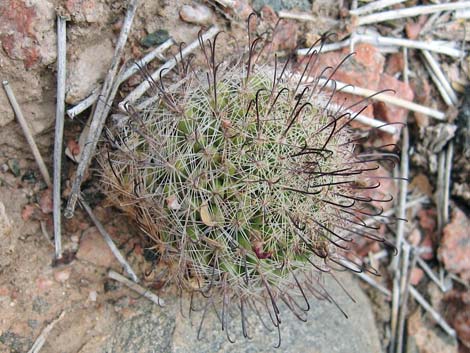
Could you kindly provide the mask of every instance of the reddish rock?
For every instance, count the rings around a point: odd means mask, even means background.
[[[272,40],[272,51],[288,50],[292,50],[297,47],[298,33],[298,26],[296,22],[287,20],[282,20],[284,21],[280,21],[277,27]]]
[[[470,348],[470,305],[465,306],[460,308],[452,322],[454,327],[457,332],[459,338],[464,345],[468,348]]]
[[[409,85],[387,74],[382,74],[380,78],[380,82],[377,88],[379,90],[390,89],[394,91],[394,93],[386,93],[391,94],[395,97],[410,101],[413,101],[414,93]],[[398,122],[404,124],[409,110],[381,102],[374,103],[374,114],[376,118],[392,123]]]
[[[275,26],[279,18],[278,17],[274,10],[270,6],[266,5],[264,5],[261,9],[261,16],[262,20],[268,23],[269,25],[274,26]]]
[[[417,228],[416,228],[412,230],[409,235],[408,238],[409,243],[414,246],[419,246],[420,243],[422,238],[422,235],[419,229]]]
[[[464,278],[470,278],[470,221],[460,209],[455,208],[452,215],[451,223],[445,226],[442,239],[438,251],[438,256],[443,263],[446,269],[450,272],[463,275]]]
[[[321,74],[327,78],[336,69],[335,74],[331,77],[336,80],[356,86],[367,88],[374,90],[377,89],[384,66],[385,59],[378,49],[369,44],[358,44],[355,48],[354,54],[346,60],[345,59],[349,53],[349,49],[345,48],[341,51],[328,52],[320,55],[316,64],[309,72],[309,76],[316,76]],[[342,104],[346,107],[364,100],[364,98],[348,94],[340,93],[335,94],[335,103]],[[361,114],[366,116],[373,117],[373,110],[372,106],[368,106]],[[352,108],[353,111],[358,111],[365,107],[365,102]],[[360,127],[360,124],[354,122],[350,125],[354,127]],[[309,58],[306,57],[300,60],[305,63]],[[332,68],[322,72],[327,66]]]
[[[399,53],[394,53],[390,55],[387,61],[385,68],[385,72],[389,75],[394,76],[398,73],[402,73],[404,68],[404,60],[403,55],[400,51]]]
[[[53,282],[52,280],[47,278],[39,277],[36,281],[36,285],[37,289],[41,292],[46,291],[53,286]]]
[[[79,249],[75,257],[80,260],[89,262],[94,264],[98,266],[106,267],[110,267],[116,263],[114,256],[101,235],[95,227],[91,227],[83,234],[80,242]]]
[[[432,238],[432,233],[427,233],[429,234],[426,234],[420,245],[421,248],[424,252],[420,254],[420,257],[425,260],[432,260],[434,257],[434,242]]]
[[[35,209],[35,208],[33,205],[29,204],[26,205],[25,205],[21,213],[21,216],[24,221],[28,221],[34,213]]]
[[[65,268],[59,270],[54,273],[54,278],[57,282],[62,283],[66,282],[70,277],[71,273],[71,268]]]
[[[232,4],[234,4],[232,8],[234,13],[239,19],[244,21],[247,20],[251,13],[253,13],[253,10],[246,0],[234,0]]]
[[[417,38],[418,38],[419,35],[421,31],[422,27],[419,23],[414,23],[416,22],[409,21],[405,26],[405,31],[408,38],[413,40]]]
[[[410,284],[414,286],[418,285],[419,283],[422,279],[424,275],[423,269],[416,267],[414,268],[413,268],[410,274]]]
[[[25,1],[17,0],[4,0],[0,2],[0,41],[5,52],[12,60],[22,60],[26,69],[30,68],[39,61],[39,54],[34,27],[37,18],[36,9],[32,6],[27,6]]]
[[[67,147],[70,152],[74,157],[79,155],[80,151],[80,145],[74,140],[72,139],[67,142]]]
[[[42,192],[42,193],[39,200],[39,203],[41,210],[44,214],[48,214],[52,213],[53,209],[52,190],[53,189],[47,189]]]
[[[436,209],[422,209],[417,214],[421,228],[428,233],[431,233],[435,231],[437,224],[437,213]]]

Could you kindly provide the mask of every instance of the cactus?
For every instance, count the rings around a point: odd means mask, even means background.
[[[155,104],[143,111],[129,110],[127,122],[111,128],[113,148],[106,148],[99,156],[104,191],[112,202],[131,216],[150,240],[162,263],[168,266],[168,281],[191,293],[198,293],[221,305],[222,329],[227,327],[229,305],[240,310],[243,335],[248,336],[247,311],[262,312],[278,331],[281,320],[277,302],[281,301],[302,320],[309,307],[308,293],[318,296],[322,289],[316,284],[320,274],[346,268],[356,271],[374,271],[351,256],[345,257],[353,238],[358,236],[385,241],[374,232],[378,229],[364,224],[363,217],[380,215],[381,209],[371,204],[390,201],[387,197],[375,198],[370,194],[380,185],[369,172],[379,169],[379,159],[356,153],[356,137],[346,124],[355,117],[341,107],[333,109],[330,103],[333,94],[318,83],[317,78],[324,74],[315,65],[315,52],[301,70],[269,58],[262,63],[262,51],[256,51],[256,41],[251,43],[248,53],[240,59],[216,62],[216,38],[213,42],[201,43],[206,65],[196,70],[187,62],[180,65],[181,76],[176,84],[170,85],[162,81],[152,83],[159,98]],[[306,77],[317,71],[317,77],[305,83]]]

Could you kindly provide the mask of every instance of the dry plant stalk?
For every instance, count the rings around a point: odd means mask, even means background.
[[[103,189],[111,201],[132,217],[144,234],[147,242],[168,270],[167,282],[173,282],[196,297],[207,298],[199,328],[199,335],[208,309],[217,311],[227,338],[233,340],[229,327],[234,319],[240,322],[242,335],[249,338],[248,316],[254,315],[278,332],[278,347],[281,343],[282,304],[301,320],[305,320],[310,296],[333,300],[322,286],[322,276],[333,275],[335,270],[378,273],[349,250],[355,236],[386,242],[377,232],[378,227],[365,225],[365,218],[381,216],[383,210],[380,205],[391,201],[392,197],[379,189],[381,179],[374,173],[385,164],[392,168],[398,159],[395,155],[368,151],[359,154],[356,144],[357,136],[347,126],[355,118],[347,105],[333,106],[334,91],[327,90],[328,80],[323,82],[317,62],[318,52],[314,52],[302,68],[279,62],[269,54],[261,38],[249,38],[248,49],[237,57],[220,59],[216,43],[226,34],[220,33],[211,40],[199,40],[204,59],[203,68],[195,68],[190,59],[180,61],[176,86],[164,78],[148,80],[156,100],[141,111],[127,105],[127,119],[109,129],[109,140],[98,154]],[[313,77],[317,77],[306,84],[304,77]]]

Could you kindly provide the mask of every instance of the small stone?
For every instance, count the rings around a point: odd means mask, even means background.
[[[114,256],[96,227],[90,227],[81,237],[79,249],[75,257],[80,260],[89,262],[94,264],[98,266],[106,267],[110,267],[116,263]]]
[[[99,81],[103,80],[109,68],[114,52],[114,48],[112,43],[108,38],[103,38],[100,42],[91,44],[80,51],[75,60],[68,61],[68,70],[67,85],[68,89],[65,101],[69,104],[75,104],[88,96],[92,92],[94,88],[98,86]]]
[[[414,268],[413,268],[410,274],[410,284],[414,286],[418,285],[419,283],[422,279],[424,275],[423,269],[416,267]]]
[[[95,302],[96,302],[97,298],[97,292],[95,291],[91,291],[90,290],[89,295],[88,297],[90,301]]]
[[[21,213],[21,216],[24,221],[28,221],[34,213],[35,209],[35,208],[33,205],[29,204],[26,205],[25,205]]]
[[[457,208],[455,208],[453,212],[451,222],[443,229],[443,236],[438,251],[438,255],[440,259],[444,264],[445,268],[450,272],[457,274],[461,274],[468,278],[470,277],[470,225],[470,221],[466,216],[464,212]]]
[[[53,189],[47,189],[42,192],[39,202],[39,203],[41,210],[44,214],[49,214],[53,212],[52,190]]]
[[[405,30],[406,34],[409,39],[413,40],[417,39],[421,31],[422,27],[420,23],[410,22],[408,22],[405,26]]]
[[[62,283],[66,282],[70,277],[71,273],[71,269],[69,268],[65,268],[54,273],[54,278],[57,282]]]
[[[10,170],[15,177],[19,177],[21,173],[21,172],[18,160],[16,159],[11,159],[7,162]]]
[[[411,244],[409,245],[417,246],[420,244],[422,237],[421,231],[417,228],[414,228],[410,233],[410,234],[408,237],[408,242]]]
[[[151,33],[144,37],[144,38],[141,42],[142,46],[148,48],[156,46],[158,46],[170,38],[168,31],[163,29],[160,29],[156,31]]]
[[[201,25],[205,25],[209,24],[213,22],[213,14],[211,10],[207,7],[203,5],[199,4],[194,4],[190,5],[183,5],[179,13],[181,19],[186,22]]]
[[[36,286],[39,291],[46,291],[53,286],[53,281],[50,279],[39,277],[36,281]]]
[[[290,21],[287,20],[279,22],[279,23],[273,37],[272,42],[273,47],[272,50],[274,51],[287,50],[291,50],[297,48],[298,34],[298,24],[294,21]]]
[[[399,73],[402,73],[404,68],[404,60],[403,55],[400,51],[399,53],[394,53],[390,55],[387,61],[385,71],[388,75],[394,76]]]

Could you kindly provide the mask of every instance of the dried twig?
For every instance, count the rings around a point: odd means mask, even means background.
[[[51,179],[49,173],[31,132],[20,108],[12,89],[11,88],[8,81],[3,81],[3,86],[11,105],[13,110],[22,129],[28,143],[31,149],[36,162],[47,186],[50,188],[52,187]]]
[[[397,226],[396,239],[396,248],[399,250],[397,256],[392,260],[391,269],[393,274],[392,303],[391,335],[390,352],[395,352],[398,326],[398,316],[402,293],[400,289],[400,284],[406,276],[406,263],[409,259],[404,256],[402,258],[402,251],[405,250],[405,255],[408,254],[406,246],[403,245],[404,241],[404,222],[400,221]],[[402,130],[402,139],[400,168],[399,197],[396,214],[400,218],[404,219],[406,215],[406,203],[409,169],[408,153],[409,147],[409,139],[408,128],[405,126]],[[399,267],[400,260],[404,261],[404,265],[405,271],[401,271]]]
[[[451,140],[447,146],[446,153],[445,169],[444,176],[444,181],[443,204],[443,225],[447,224],[449,221],[449,205],[451,177],[452,164],[453,154],[453,143]]]
[[[372,278],[364,273],[353,272],[355,273],[358,277],[379,291],[383,293],[386,297],[390,298],[391,297],[391,293],[390,290],[380,284]]]
[[[118,88],[116,76],[127,38],[129,34],[137,7],[138,0],[130,0],[127,11],[116,46],[112,62],[101,91],[100,99],[99,99],[94,112],[89,135],[82,154],[82,157],[78,166],[75,179],[73,180],[71,193],[64,214],[65,217],[70,218],[73,216],[74,210],[79,197],[80,189],[83,178],[90,162],[100,136],[111,105]]]
[[[407,260],[403,262],[401,289],[400,287],[402,299],[399,313],[398,330],[398,335],[396,347],[396,353],[401,353],[403,349],[404,327],[406,319],[410,279],[411,279],[411,274],[416,264],[416,259],[419,257],[411,246],[406,246],[407,255],[403,258]],[[408,261],[409,257],[411,257],[411,261]]]
[[[422,307],[431,314],[431,315],[436,321],[439,326],[449,335],[454,338],[456,337],[456,331],[451,327],[449,325],[444,319],[424,298],[411,284],[409,287],[409,292]]]
[[[437,189],[435,193],[435,202],[437,206],[437,212],[438,234],[440,235],[442,231],[444,225],[443,214],[444,192],[445,184],[445,164],[446,154],[445,150],[441,150],[438,155],[438,166],[437,185]]]
[[[400,131],[394,126],[388,125],[384,122],[380,120],[368,117],[362,114],[358,114],[352,111],[342,109],[341,114],[345,113],[349,113],[355,117],[354,121],[369,126],[376,128],[379,130],[387,133],[393,135]],[[338,105],[330,103],[329,106],[333,110],[339,109]]]
[[[458,104],[458,99],[452,87],[442,71],[439,64],[436,59],[432,56],[430,52],[426,50],[422,50],[421,52],[428,66],[430,71],[435,75],[430,77],[432,77],[437,87],[441,93],[446,104],[450,106]]]
[[[151,301],[160,306],[164,306],[164,301],[156,295],[147,289],[133,282],[127,278],[112,270],[111,269],[108,273],[108,277],[122,283],[132,290],[138,293]]]
[[[461,57],[465,55],[465,52],[459,49],[454,47],[452,43],[448,42],[427,42],[407,39],[399,38],[388,37],[376,35],[364,34],[358,34],[355,38],[356,42],[368,43],[377,46],[396,46],[417,49],[427,50],[443,54],[454,57]]]
[[[67,110],[67,115],[72,119],[93,105],[93,103],[97,101],[97,100],[100,95],[100,90],[97,86],[92,92],[89,96],[73,107]]]
[[[448,290],[443,283],[442,283],[434,272],[422,258],[418,256],[417,258],[417,262],[418,264],[428,276],[439,288],[442,292],[446,292]]]
[[[186,47],[172,59],[168,61],[152,74],[151,77],[152,80],[157,81],[162,77],[166,75],[169,71],[175,67],[180,60],[188,55],[193,51],[199,46],[199,40],[195,40]],[[134,103],[152,86],[148,79],[139,84],[132,92],[130,92],[124,100],[119,103],[120,109],[124,111],[127,104]],[[219,32],[219,28],[216,26],[212,26],[209,30],[202,35],[202,40],[205,41],[212,38]]]
[[[333,80],[319,79],[319,85],[327,84],[325,86],[333,90],[336,83],[336,90],[340,91],[344,93],[349,93],[355,95],[366,97],[372,97],[369,99],[380,101],[402,107],[409,110],[419,112],[439,120],[445,120],[445,114],[437,110],[420,105],[406,100],[395,97],[384,93],[378,95],[376,91],[360,87],[350,85],[336,80],[334,85]]]
[[[53,217],[54,233],[55,255],[56,259],[60,259],[62,255],[61,228],[61,167],[63,148],[63,137],[64,123],[65,101],[66,69],[66,18],[59,15],[57,17],[57,83],[56,106],[56,120],[54,140],[53,177]]]
[[[371,44],[380,49],[383,50],[387,48],[402,47],[432,51],[454,57],[462,57],[465,52],[455,47],[452,43],[443,41],[434,41],[426,42],[397,38],[386,37],[368,34],[353,34],[350,38],[336,43],[324,44],[322,48],[322,52],[325,52],[339,49],[350,45],[352,46],[357,43],[366,43]],[[307,55],[315,50],[319,51],[321,46],[316,46],[312,48],[303,48],[296,51],[297,55],[302,56]]]
[[[366,5],[360,7],[349,12],[351,15],[358,16],[368,13],[387,7],[404,2],[406,0],[377,0],[372,2],[371,2]]]
[[[110,236],[102,224],[94,214],[92,210],[88,204],[81,198],[80,202],[83,207],[90,217],[100,233],[103,237],[106,243],[112,252],[115,257],[135,283],[139,283],[139,279],[133,270],[126,260],[122,255]]]
[[[470,8],[470,1],[464,1],[462,2],[458,2],[441,4],[411,7],[397,10],[392,10],[360,17],[358,17],[356,24],[359,26],[374,23],[381,22],[398,19],[402,18],[411,17],[437,12],[454,10],[461,9],[465,9]]]
[[[63,312],[59,315],[59,317],[54,320],[49,324],[45,327],[34,343],[30,350],[29,349],[28,353],[35,353],[39,352],[46,341],[47,338],[50,332],[57,323],[64,317],[65,313],[65,311],[61,311]]]
[[[170,47],[174,44],[174,40],[170,38],[166,41],[151,51],[142,58],[134,63],[127,69],[124,72],[119,78],[119,82],[122,83],[133,75],[137,73],[140,69],[148,64],[156,58],[164,60],[162,54]],[[91,95],[75,106],[67,111],[68,117],[73,118],[79,114],[90,107],[94,103],[95,103],[99,96],[99,90],[95,89]]]

